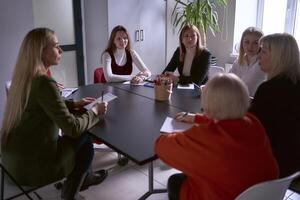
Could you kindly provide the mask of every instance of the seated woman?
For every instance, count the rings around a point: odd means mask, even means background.
[[[248,88],[250,97],[253,97],[258,87],[266,78],[266,74],[260,69],[258,61],[258,56],[260,48],[258,43],[259,39],[264,35],[261,30],[255,27],[248,27],[243,33],[241,38],[240,45],[239,55],[236,61],[234,62],[230,72],[235,74],[242,79]]]
[[[106,113],[107,107],[107,103],[97,103],[92,109],[75,116],[69,112],[77,109],[81,109],[87,104],[91,103],[94,99],[92,98],[85,98],[76,102],[66,101],[62,100],[57,84],[52,78],[47,75],[48,68],[52,65],[56,65],[60,62],[62,51],[59,46],[57,38],[52,30],[45,28],[36,28],[29,32],[24,39],[22,43],[15,67],[4,115],[1,132],[1,139],[2,161],[4,165],[21,185],[28,186],[42,186],[59,180],[65,177],[67,178],[62,190],[62,198],[70,200],[76,198],[79,190],[87,189],[91,185],[98,184],[104,180],[107,175],[107,171],[102,170],[100,174],[95,174],[90,171],[94,152],[92,142],[87,130],[99,122],[101,116]],[[63,137],[59,136],[59,128],[62,129]]]
[[[278,33],[265,36],[260,39],[260,43],[262,48],[259,57],[259,63],[261,68],[267,75],[267,80],[259,86],[255,95],[249,111],[255,115],[256,115],[263,125],[270,139],[271,146],[279,165],[280,177],[284,177],[292,174],[295,172],[300,170],[300,153],[299,149],[300,145],[300,77],[300,67],[299,48],[294,37],[288,34],[282,34]]]
[[[252,115],[247,112],[249,102],[248,99],[248,93],[245,85],[235,74],[218,74],[207,83],[203,90],[201,102],[204,112],[203,114],[190,114],[178,113],[176,116],[177,120],[195,124],[193,127],[183,132],[179,132],[171,134],[164,134],[159,137],[156,142],[155,149],[156,153],[160,159],[169,165],[183,172],[171,176],[168,181],[168,191],[170,200],[178,199],[185,200],[195,199],[208,200],[217,199],[228,200],[232,200],[247,188],[257,183],[268,180],[277,178],[278,174],[278,169],[276,161],[272,154],[268,138],[260,122]]]
[[[102,62],[104,66],[104,75],[107,82],[115,82],[126,81],[131,80],[131,83],[139,83],[151,76],[151,73],[146,66],[140,57],[137,52],[131,49],[131,42],[127,30],[123,26],[117,25],[112,31],[109,40],[108,45],[102,55]],[[137,67],[140,72],[136,75],[132,75],[133,67],[133,63]]]
[[[196,26],[192,25],[185,25],[182,29],[180,33],[179,40],[179,46],[174,53],[169,63],[166,67],[163,72],[171,77],[174,83],[186,84],[190,83],[194,83],[198,85],[204,85],[208,79],[208,71],[210,66],[211,60],[211,54],[208,50],[201,46],[201,40],[200,33]],[[179,77],[174,74],[174,71],[177,69],[179,73]]]

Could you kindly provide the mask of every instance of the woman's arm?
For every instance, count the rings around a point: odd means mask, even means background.
[[[178,67],[179,63],[179,59],[180,53],[179,48],[177,48],[172,57],[170,61],[166,67],[163,71],[163,73],[168,72],[166,71],[174,72],[179,66]]]
[[[112,73],[111,65],[112,59],[108,52],[105,52],[102,56],[102,62],[104,66],[104,75],[107,82],[118,82],[131,80],[134,77],[131,75],[117,75]]]
[[[59,128],[61,128],[64,133],[72,137],[76,137],[85,131],[92,127],[99,122],[99,117],[91,110],[85,112],[79,116],[75,116],[71,114],[64,101],[61,97],[59,93],[58,89],[54,80],[48,77],[40,77],[38,81],[37,85],[36,97],[37,101],[42,108],[45,113],[57,124]]]
[[[138,74],[138,76],[142,76],[149,77],[151,76],[151,73],[149,69],[147,68],[145,64],[140,57],[136,51],[132,50],[130,50],[130,51],[132,58],[133,63],[134,63],[141,73]]]

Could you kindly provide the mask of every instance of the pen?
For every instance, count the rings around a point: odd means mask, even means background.
[[[103,101],[104,91],[102,91],[101,100],[102,103]]]
[[[186,112],[181,116],[183,117],[187,116],[189,113],[190,112]]]

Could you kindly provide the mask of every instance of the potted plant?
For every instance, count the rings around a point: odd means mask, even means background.
[[[215,37],[215,32],[219,32],[220,30],[218,22],[217,6],[221,6],[226,7],[227,5],[227,0],[173,0],[176,1],[172,14],[173,20],[173,25],[176,27],[180,26],[179,30],[181,30],[184,25],[189,24],[193,24],[198,28],[201,33],[203,44],[206,47],[206,34],[209,28]]]

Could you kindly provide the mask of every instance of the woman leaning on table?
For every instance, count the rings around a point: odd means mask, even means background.
[[[3,164],[20,184],[26,186],[41,186],[61,179],[65,177],[67,178],[62,190],[62,198],[70,200],[76,198],[78,191],[86,189],[91,185],[97,184],[103,181],[108,173],[103,169],[100,174],[93,174],[90,169],[94,151],[91,139],[87,132],[87,130],[99,122],[99,117],[106,113],[107,107],[107,103],[97,103],[92,109],[75,116],[71,112],[77,109],[82,109],[84,105],[90,103],[95,99],[89,98],[85,98],[76,102],[62,101],[57,84],[52,78],[47,75],[47,71],[50,66],[59,64],[62,52],[54,32],[47,28],[37,28],[30,31],[23,40],[19,53],[13,74],[12,81],[4,114],[1,132],[1,140],[2,160]],[[62,129],[63,137],[59,136],[59,128]]]
[[[205,48],[201,46],[201,40],[200,33],[196,26],[192,25],[185,25],[182,29],[180,33],[179,40],[179,46],[174,53],[173,56],[163,72],[168,75],[172,78],[173,82],[183,84],[194,83],[198,85],[205,84],[208,79],[208,72],[211,62],[211,53]],[[179,77],[174,74],[174,71],[177,69],[179,73]]]
[[[265,128],[266,132],[269,136],[271,145],[275,156],[278,162],[280,171],[280,177],[284,177],[300,170],[300,153],[299,149],[300,145],[300,73],[299,48],[294,37],[288,34],[277,33],[265,36],[260,39],[261,51],[259,55],[259,63],[262,71],[264,71],[267,75],[267,81],[266,81],[260,85],[256,92],[251,106],[249,111],[257,116]]]
[[[231,200],[238,196],[242,191],[255,184],[264,181],[276,178],[278,175],[278,169],[276,161],[273,155],[269,141],[261,124],[253,115],[247,112],[249,101],[247,89],[244,83],[235,74],[218,74],[213,79],[209,80],[203,90],[201,101],[202,106],[204,110],[204,114],[191,114],[177,113],[177,120],[195,124],[193,127],[183,132],[176,132],[172,134],[164,134],[159,137],[156,142],[155,149],[156,153],[160,159],[169,165],[183,172],[171,176],[168,181],[168,191],[170,200],[175,200],[179,199],[184,200],[210,200],[214,199]]]
[[[131,81],[131,83],[138,83],[142,82],[147,78],[151,76],[151,73],[146,66],[140,57],[137,52],[131,49],[131,43],[128,32],[125,27],[119,25],[114,27],[111,33],[108,43],[107,47],[102,55],[102,62],[104,66],[104,75],[107,82]],[[132,74],[133,68],[133,63],[137,67],[140,72],[135,75]]]

